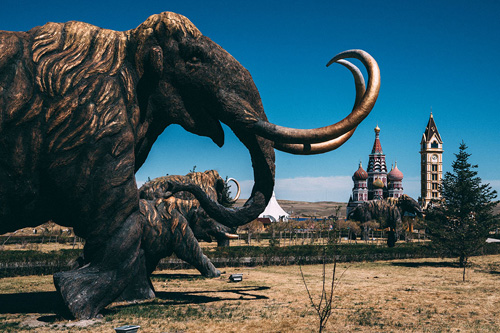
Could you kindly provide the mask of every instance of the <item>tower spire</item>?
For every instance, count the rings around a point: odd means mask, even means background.
[[[425,208],[433,200],[439,200],[441,196],[439,188],[442,178],[442,166],[443,142],[436,126],[433,116],[431,106],[431,111],[428,123],[422,136],[421,145],[421,197],[420,202],[422,207]]]
[[[442,141],[433,117],[432,110],[424,134],[425,136],[425,140],[430,141],[434,137],[440,143],[442,143]]]
[[[377,125],[374,130],[375,134],[375,139],[374,144],[372,150],[372,154],[383,154],[383,153],[379,137],[380,129],[378,125]]]
[[[374,184],[375,180],[378,179],[383,183],[383,187],[387,187],[387,168],[385,159],[385,155],[382,150],[379,134],[380,134],[380,129],[378,125],[374,128],[375,134],[375,139],[372,151],[369,157],[368,167],[367,171],[368,175],[368,200],[374,199],[375,195],[374,194],[375,189]]]

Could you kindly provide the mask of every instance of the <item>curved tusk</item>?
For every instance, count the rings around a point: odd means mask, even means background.
[[[232,181],[236,184],[237,188],[237,192],[234,198],[230,200],[231,203],[235,203],[239,198],[241,193],[241,190],[239,182],[236,179],[232,178],[228,178],[227,181],[228,184],[231,180]]]
[[[355,128],[335,139],[330,140],[323,143],[305,144],[289,144],[273,143],[274,148],[278,149],[278,150],[294,154],[305,155],[319,154],[331,151],[336,149],[346,142],[353,134],[356,128]],[[355,101],[353,109],[359,104],[366,91],[365,86],[365,82],[362,74],[358,67],[346,60],[338,60],[337,63],[341,64],[350,70],[353,75],[355,81],[356,93]]]
[[[224,235],[226,238],[227,239],[238,239],[239,236],[236,234],[225,233]]]
[[[348,50],[337,55],[328,62],[327,66],[346,58],[355,58],[361,61],[366,68],[369,76],[367,89],[359,102],[354,108],[349,115],[342,120],[332,125],[314,129],[297,129],[279,126],[260,119],[252,127],[258,135],[279,143],[294,143],[305,144],[322,143],[339,138],[357,127],[362,120],[370,113],[377,99],[380,87],[380,71],[376,61],[367,52],[360,50]]]
[[[336,149],[345,143],[353,134],[356,128],[355,128],[350,131],[337,138],[323,143],[307,144],[284,144],[274,143],[274,148],[281,151],[298,155],[309,155],[320,154],[331,151]]]

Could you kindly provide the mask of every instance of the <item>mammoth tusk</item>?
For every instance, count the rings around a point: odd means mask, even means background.
[[[238,181],[236,179],[232,178],[228,178],[226,184],[232,181],[236,184],[237,188],[237,192],[234,198],[230,200],[231,203],[235,203],[239,198],[241,193],[240,185]]]
[[[239,236],[236,234],[225,233],[224,236],[228,239],[238,239]]]
[[[337,138],[323,143],[307,144],[284,144],[274,143],[274,148],[281,151],[298,155],[307,155],[320,154],[331,151],[336,149],[345,143],[353,134],[356,128],[355,128],[350,131]]]
[[[273,143],[274,148],[278,149],[278,150],[294,154],[306,155],[319,154],[334,150],[336,149],[346,142],[353,134],[356,128],[355,128],[335,139],[330,140],[323,143],[305,144],[289,144]],[[359,104],[366,91],[364,79],[360,70],[353,64],[345,60],[338,60],[337,63],[341,64],[350,70],[353,75],[355,81],[356,93],[355,101],[353,109]]]
[[[353,109],[349,115],[337,123],[324,127],[313,129],[296,129],[279,126],[260,119],[253,124],[253,128],[258,135],[278,143],[290,143],[307,144],[322,143],[339,138],[357,127],[362,120],[370,113],[377,99],[380,87],[380,71],[376,61],[367,52],[360,50],[348,50],[337,55],[328,62],[327,66],[346,58],[355,58],[361,61],[367,69],[369,79],[366,91],[359,102]],[[346,141],[346,137],[344,137],[339,141],[332,145],[335,146]]]

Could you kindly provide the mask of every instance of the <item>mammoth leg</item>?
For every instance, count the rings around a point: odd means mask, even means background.
[[[140,269],[134,279],[127,285],[125,289],[115,301],[132,301],[145,300],[155,298],[155,293],[154,288],[150,279],[150,273],[146,270]],[[141,266],[146,259],[145,257],[144,250],[140,249],[140,253],[141,258],[138,266]]]
[[[137,220],[140,216],[138,212],[131,215],[120,228],[118,232],[102,247],[102,258],[92,260],[81,268],[71,271],[61,272],[54,274],[54,281],[56,288],[61,295],[66,306],[75,317],[81,319],[94,317],[106,306],[115,300],[132,281],[147,274],[144,254],[140,249],[140,238],[141,228]]]
[[[144,270],[139,270],[139,271],[134,280],[130,283],[116,300],[117,301],[130,301],[145,300],[154,298],[155,294],[154,287],[149,277],[150,274]],[[75,264],[73,265],[73,269],[78,269],[84,267],[84,259],[82,255],[75,260]],[[142,265],[142,261],[145,256],[144,250],[141,249],[140,252],[139,265]]]
[[[397,241],[397,237],[394,228],[390,228],[390,230],[388,232],[388,236],[387,243],[388,247],[394,247]]]
[[[129,135],[125,132],[112,138],[113,140],[102,140],[86,150],[81,150],[78,156],[60,154],[61,159],[53,158],[55,166],[47,170],[46,184],[54,195],[53,200],[57,205],[57,219],[61,224],[73,226],[76,234],[86,240],[84,251],[84,265],[78,269],[54,274],[54,284],[74,318],[83,319],[95,317],[101,310],[116,299],[137,276],[143,276],[147,274],[145,258],[140,249],[144,220],[139,210],[139,197],[134,175],[134,164],[133,143],[129,139]]]
[[[230,240],[227,238],[222,238],[224,239],[220,238],[222,239],[217,239],[217,246],[220,247],[229,247],[230,245]]]
[[[179,213],[173,210],[172,215],[172,219],[178,219],[179,223],[174,232],[172,240],[173,240],[173,248],[174,252],[178,258],[187,262],[195,267],[204,277],[218,277],[221,273],[212,263],[206,255],[204,255],[200,246],[186,219]]]

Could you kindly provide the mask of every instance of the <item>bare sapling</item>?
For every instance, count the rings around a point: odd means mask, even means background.
[[[321,296],[318,304],[315,303],[307,285],[301,266],[299,265],[300,272],[302,277],[302,280],[306,289],[310,302],[312,306],[315,310],[318,316],[319,320],[319,333],[323,332],[327,322],[331,315],[332,310],[333,294],[339,282],[335,283],[336,263],[336,259],[334,259],[334,264],[332,272],[332,277],[330,291],[329,289],[328,293],[325,287],[326,283],[326,251],[324,248],[323,255],[322,278],[322,287]],[[340,280],[345,272],[344,271],[339,279]]]

